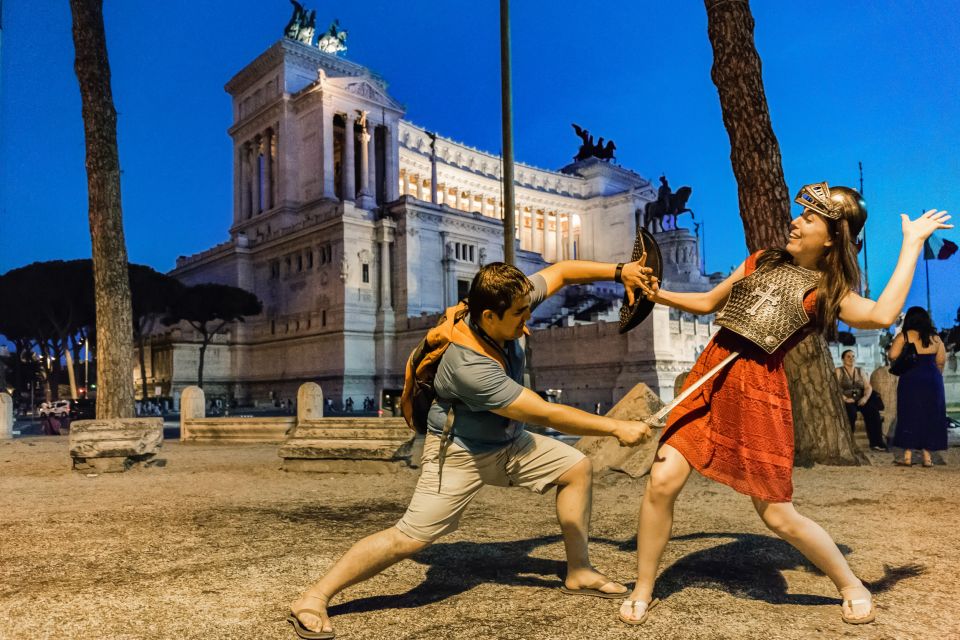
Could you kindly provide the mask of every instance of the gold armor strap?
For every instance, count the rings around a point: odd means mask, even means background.
[[[803,300],[807,292],[816,287],[821,273],[799,267],[788,262],[774,265],[764,265],[733,285],[731,293],[723,309],[717,314],[716,323],[752,341],[768,353],[772,353],[810,320],[803,306]]]

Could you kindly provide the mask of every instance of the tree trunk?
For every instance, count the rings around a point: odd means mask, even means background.
[[[741,215],[744,222],[748,249],[752,252],[766,248],[783,246],[787,236],[790,219],[790,200],[783,174],[779,145],[771,123],[762,80],[760,59],[755,47],[753,35],[754,23],[747,0],[705,0],[708,19],[708,34],[715,54],[711,75],[718,90],[724,123],[730,140],[732,166],[738,185],[738,197]]]
[[[834,366],[822,334],[816,333],[808,336],[788,353],[785,362],[787,369],[795,426],[795,464],[803,466],[810,466],[815,463],[839,465],[869,464],[867,457],[854,443],[834,371]]]
[[[203,389],[203,370],[204,366],[205,352],[209,343],[205,336],[200,347],[198,361],[198,381],[197,386]]]
[[[790,223],[790,196],[784,180],[780,150],[769,115],[761,73],[761,63],[753,38],[754,21],[751,14],[748,0],[705,0],[708,20],[708,34],[714,51],[713,80],[717,87],[724,121],[731,142],[731,159],[738,186],[739,204],[749,251],[784,246]],[[793,409],[796,464],[865,464],[867,460],[854,443],[841,402],[839,388],[833,373],[834,368],[822,335],[809,336],[790,352],[785,362]]]
[[[116,134],[116,112],[113,104],[101,0],[70,0],[73,19],[73,35],[76,56],[75,71],[79,81],[85,134],[89,213],[94,279],[97,343],[97,395],[96,414],[98,419],[134,417],[134,382],[131,373],[133,341],[132,336],[132,315],[127,258],[123,228],[120,192],[120,170]]]

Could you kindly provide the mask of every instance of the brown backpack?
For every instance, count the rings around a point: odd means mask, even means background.
[[[401,412],[409,427],[420,433],[425,433],[427,429],[427,418],[430,408],[437,396],[434,386],[434,379],[442,357],[450,343],[459,344],[493,359],[506,369],[502,355],[483,341],[478,340],[466,324],[465,319],[468,313],[467,305],[462,302],[454,307],[448,308],[440,318],[436,326],[431,329],[410,355],[406,363],[404,385],[401,397]],[[452,426],[453,410],[450,410],[444,431],[447,436]]]

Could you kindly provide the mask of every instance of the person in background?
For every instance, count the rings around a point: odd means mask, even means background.
[[[915,306],[908,309],[899,334],[894,338],[889,352],[891,360],[898,358],[908,343],[915,347],[917,354],[916,364],[900,376],[897,389],[897,423],[892,445],[904,450],[903,459],[896,459],[895,464],[909,467],[912,463],[912,451],[919,449],[922,453],[922,463],[924,467],[933,467],[931,452],[947,449],[947,427],[944,382],[942,373],[946,360],[946,351],[943,343],[937,334],[929,314],[921,307]]]
[[[856,358],[853,350],[849,349],[841,354],[842,366],[836,368],[835,372],[840,386],[851,429],[854,432],[858,412],[863,415],[866,427],[870,449],[877,451],[886,451],[882,433],[882,421],[878,410],[875,405],[874,391],[869,381],[860,368],[855,366]]]

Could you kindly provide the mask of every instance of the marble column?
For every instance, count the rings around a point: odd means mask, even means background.
[[[360,206],[364,208],[371,208],[374,204],[374,199],[370,187],[370,152],[369,148],[372,137],[367,131],[365,125],[359,136],[361,152],[360,185]]]
[[[555,251],[554,262],[559,262],[563,260],[563,244],[562,240],[561,217],[559,212],[555,212],[555,230],[554,241]]]
[[[324,102],[322,112],[322,161],[323,195],[326,198],[334,199],[336,192],[334,180],[334,119],[335,115],[330,104]]]
[[[245,154],[245,146],[241,144],[237,148],[237,158],[235,172],[235,178],[237,185],[235,192],[235,204],[237,212],[235,222],[246,220],[249,216],[247,208],[245,195],[246,191],[246,185],[245,183],[247,172],[245,165],[246,161]]]
[[[387,201],[390,202],[396,200],[398,196],[399,183],[398,174],[399,151],[398,126],[397,121],[393,121],[386,130],[387,142],[386,146],[387,152],[386,157],[387,177],[386,175],[387,195]]]
[[[423,201],[425,200],[423,178],[418,173],[415,177],[416,181],[416,188],[415,192],[417,200]]]
[[[274,169],[273,165],[274,159],[273,147],[274,143],[274,135],[272,129],[268,129],[265,133],[264,142],[265,147],[264,160],[265,177],[264,184],[265,182],[264,209],[267,210],[272,209],[274,205]]]
[[[458,186],[455,190],[453,208],[460,209],[461,205],[461,192]]]
[[[546,210],[543,210],[542,215],[543,221],[543,225],[540,236],[541,237],[540,248],[540,252],[545,260],[547,256],[548,236],[548,232],[547,228],[548,224],[548,216]]]
[[[574,222],[574,214],[568,214],[568,234],[567,238],[568,254],[569,259],[579,259],[575,252]]]
[[[254,139],[252,159],[253,161],[252,180],[253,178],[252,191],[252,199],[253,203],[252,212],[258,215],[262,210],[261,204],[262,170],[261,153],[262,155],[262,139],[258,136]]]
[[[377,182],[376,167],[376,155],[375,136],[372,131],[368,127],[367,136],[368,140],[367,144],[368,172],[367,181],[369,193],[375,205],[376,195],[376,186]]]
[[[378,239],[381,243],[380,270],[380,308],[383,310],[392,310],[392,293],[391,280],[390,257],[391,252],[390,248],[393,237],[393,231],[390,227],[382,226],[378,230]]]
[[[433,204],[438,204],[437,179],[438,179],[437,172],[437,165],[435,147],[435,137],[432,146],[431,156],[430,201]]]
[[[343,181],[342,189],[343,199],[346,201],[354,201],[356,198],[356,185],[355,152],[356,141],[355,126],[356,119],[354,114],[348,112],[345,116],[346,127],[345,125],[344,147],[342,171]]]
[[[369,143],[371,136],[364,130],[359,134],[361,152],[360,165],[361,165],[360,176],[360,195],[369,195]]]

